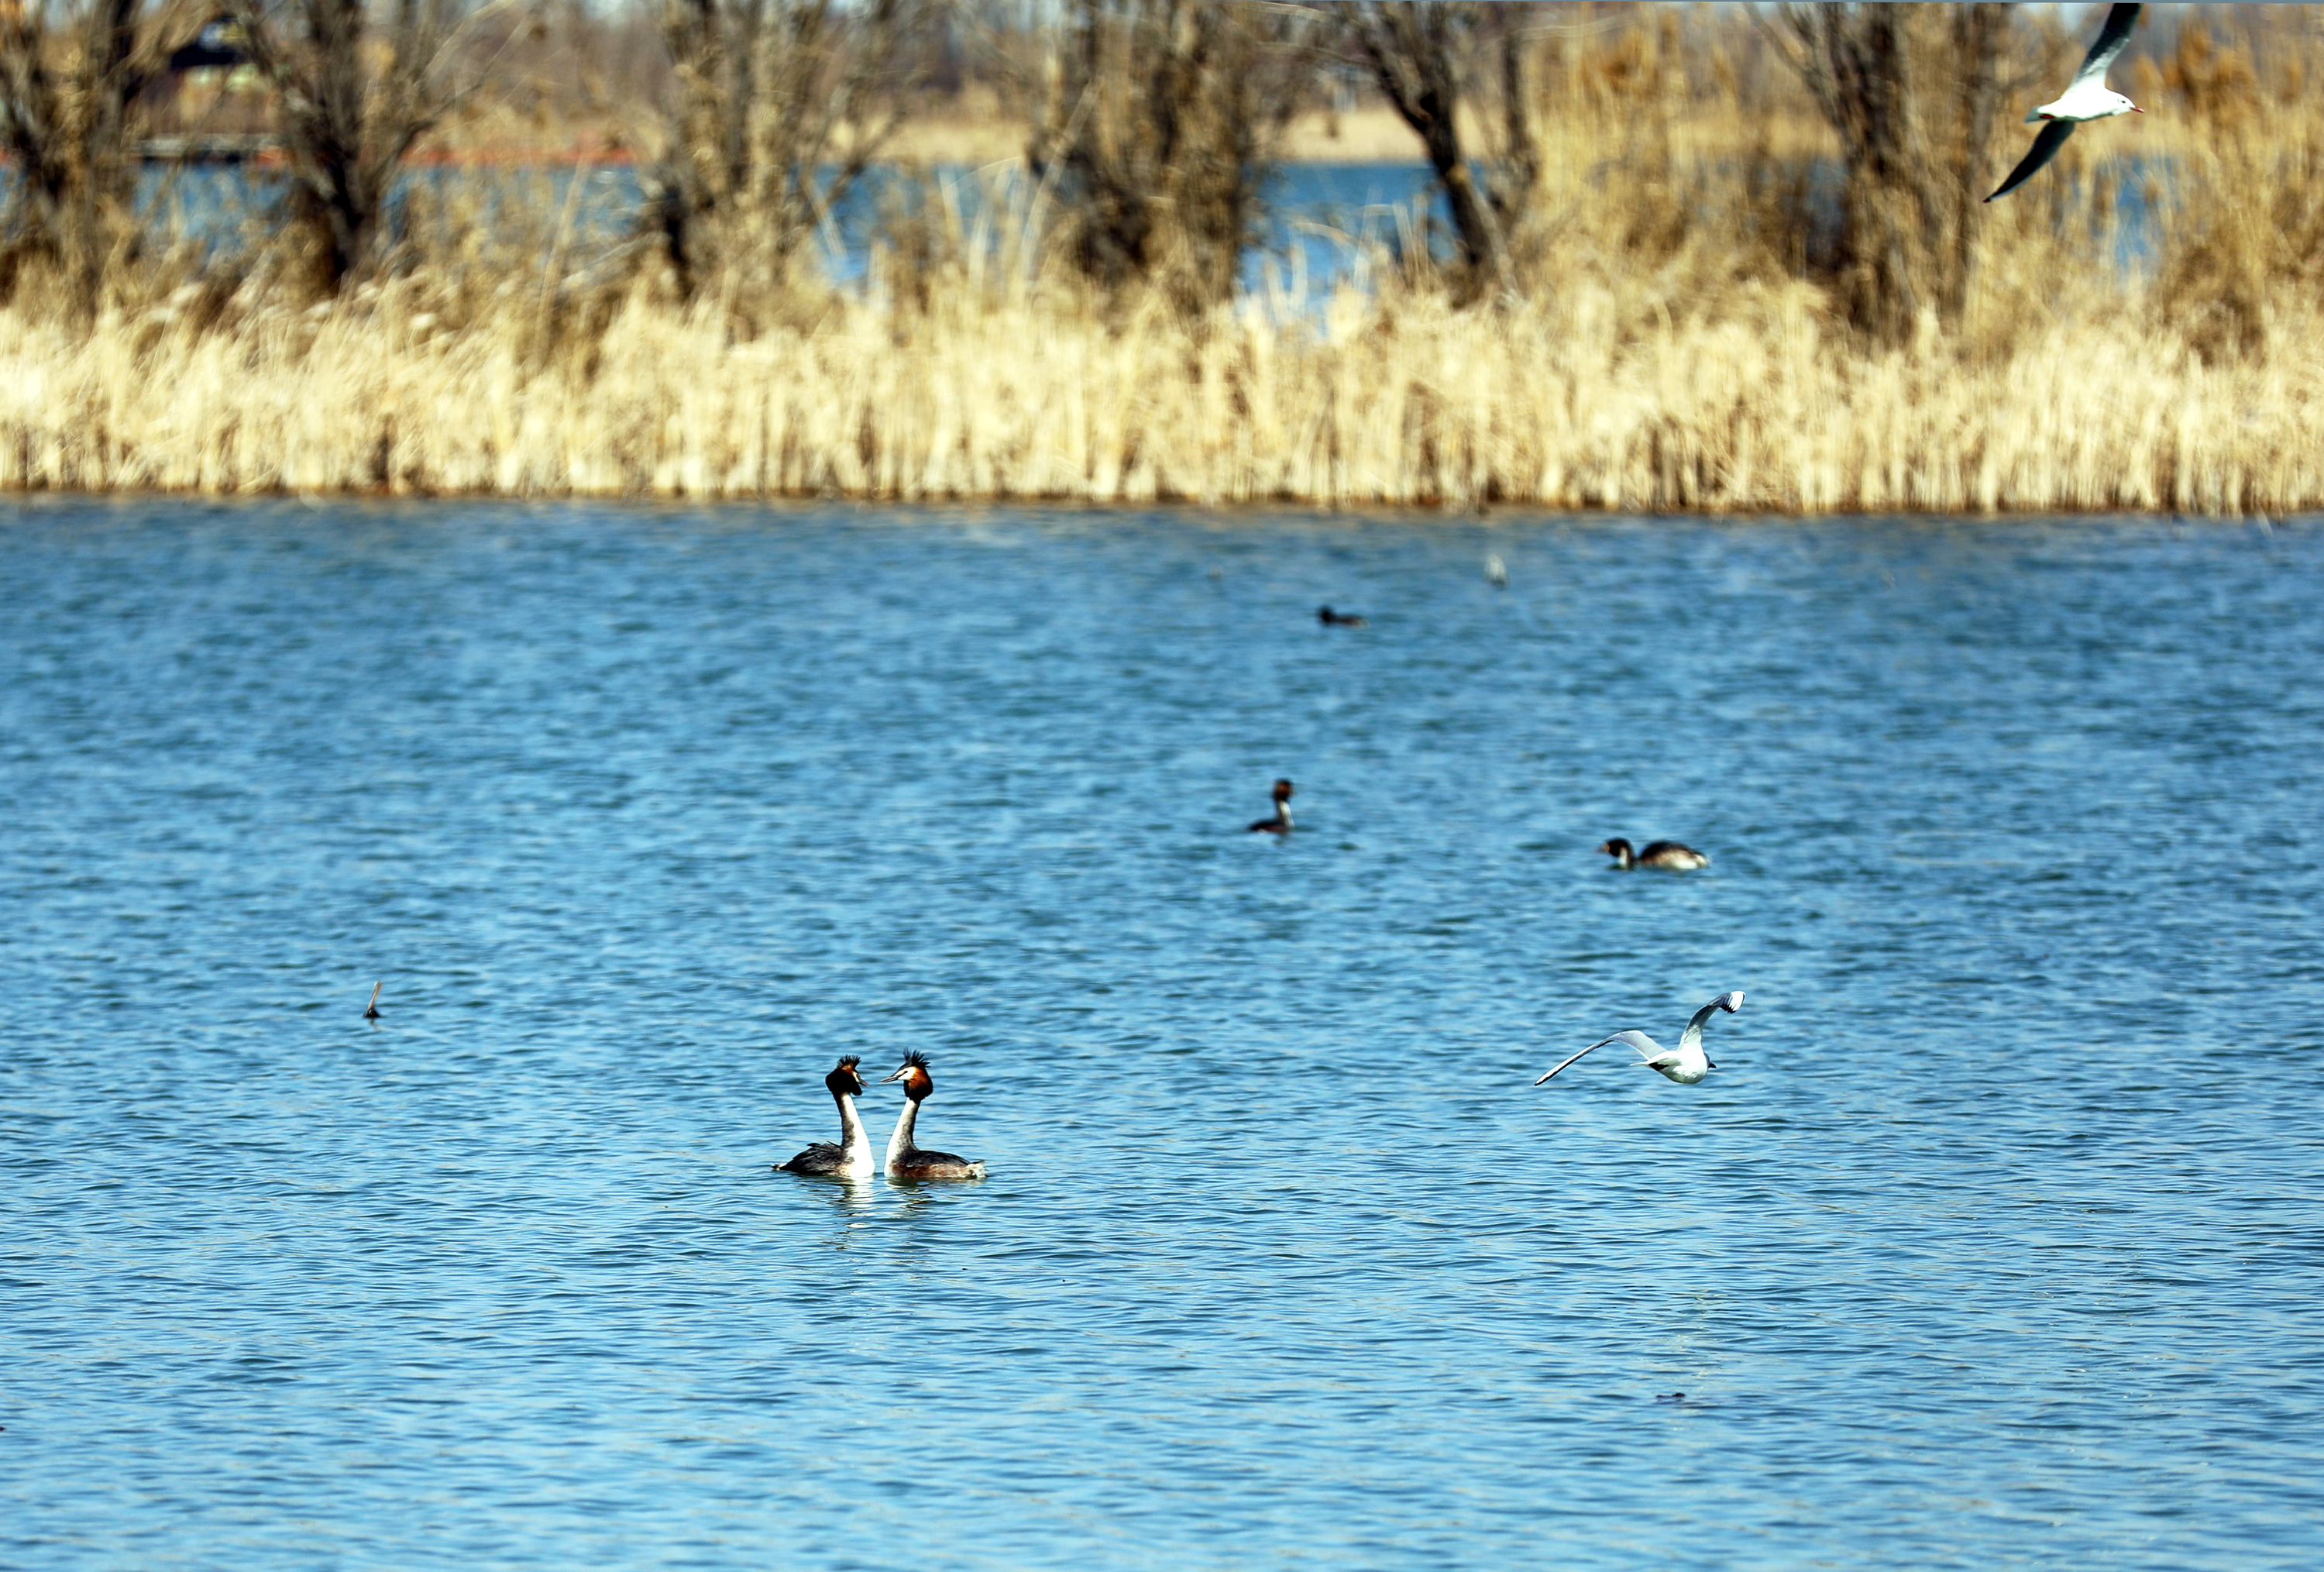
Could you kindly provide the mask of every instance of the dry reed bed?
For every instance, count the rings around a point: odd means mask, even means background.
[[[417,285],[387,286],[328,310],[255,311],[231,331],[196,331],[169,306],[75,332],[15,310],[0,311],[0,488],[97,491],[437,493],[547,496],[986,498],[1457,505],[1492,501],[1566,509],[1762,511],[2157,509],[2222,514],[2324,507],[2324,356],[2288,355],[2209,368],[2177,341],[2115,322],[2035,330],[1990,364],[1970,365],[1939,347],[1868,356],[1835,339],[1804,285],[1754,286],[1721,320],[1636,328],[1607,289],[1582,284],[1540,306],[1460,312],[1426,295],[1342,296],[1316,320],[1279,321],[1254,310],[1191,326],[1158,310],[1117,319],[1037,293],[1012,301],[955,288],[915,312],[837,297],[807,327],[774,328],[743,342],[707,318],[632,298],[602,338],[594,365],[574,351],[536,359],[521,311],[458,331],[437,330]],[[2313,343],[2324,319],[2278,331]]]
[[[106,284],[112,308],[91,327],[22,278],[0,309],[0,489],[1145,501],[1764,512],[2159,510],[2225,514],[2324,508],[2324,118],[2309,87],[2324,70],[2305,29],[2269,32],[2270,82],[2199,29],[2137,82],[2156,117],[2076,137],[2036,185],[1975,215],[1977,264],[1955,318],[1891,350],[1845,327],[1845,259],[1818,250],[1812,162],[1837,145],[1798,86],[1747,93],[1729,66],[1760,55],[1713,38],[1690,78],[1679,19],[1668,10],[1559,37],[1519,278],[1530,303],[1458,311],[1428,264],[1364,254],[1378,290],[1343,293],[1317,313],[1264,300],[1192,320],[1161,301],[1099,302],[1065,267],[1046,188],[994,165],[975,201],[935,175],[885,233],[893,294],[705,277],[709,301],[687,310],[634,245],[574,233],[576,191],[535,171],[416,185],[396,278],[318,307],[296,286],[300,243],[255,221],[236,255],[162,234]],[[2142,265],[2125,268],[2118,158],[2143,155]],[[1332,127],[1412,156],[1406,134],[1375,113]]]

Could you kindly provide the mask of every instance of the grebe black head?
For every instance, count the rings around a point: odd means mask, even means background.
[[[1325,626],[1338,626],[1360,628],[1368,626],[1368,621],[1360,615],[1337,613],[1329,605],[1320,606],[1317,614],[1319,623]]]
[[[986,1176],[986,1165],[981,1161],[970,1161],[953,1154],[918,1149],[912,1139],[919,1106],[933,1092],[933,1082],[926,1055],[911,1050],[886,1082],[903,1082],[906,1102],[888,1147],[886,1170],[890,1179],[904,1180],[981,1179]]]
[[[906,1096],[915,1102],[924,1100],[932,1094],[933,1085],[927,1059],[923,1053],[914,1050],[906,1053],[898,1069],[883,1080],[882,1084],[903,1081]]]
[[[859,1056],[843,1056],[824,1079],[838,1107],[842,1124],[842,1143],[816,1142],[776,1170],[798,1174],[855,1179],[869,1177],[875,1166],[868,1138],[853,1100],[865,1092],[865,1085],[859,1071]]]
[[[1272,818],[1253,822],[1249,828],[1250,832],[1287,833],[1294,828],[1288,803],[1295,791],[1293,782],[1287,779],[1277,779],[1271,791],[1276,811]]]
[[[1706,867],[1711,860],[1706,855],[1675,841],[1659,840],[1651,842],[1642,850],[1635,850],[1626,838],[1613,837],[1595,849],[1598,853],[1613,856],[1618,868],[1640,866],[1673,871],[1686,871]]]

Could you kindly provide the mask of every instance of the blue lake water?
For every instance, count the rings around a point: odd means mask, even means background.
[[[1285,163],[1268,187],[1258,234],[1241,260],[1241,287],[1251,298],[1313,303],[1343,282],[1369,287],[1379,259],[1409,247],[1432,246],[1448,262],[1453,254],[1447,207],[1425,163]],[[480,188],[485,212],[502,201],[556,213],[570,228],[576,260],[608,254],[632,234],[642,196],[638,172],[628,166],[604,166],[577,176],[568,170],[420,171],[404,176],[405,190],[422,181],[447,189],[467,180]],[[142,208],[157,231],[205,236],[224,245],[270,224],[260,218],[278,199],[280,176],[237,166],[146,167],[142,182]],[[845,283],[864,279],[897,192],[890,171],[875,170],[836,205],[832,222],[818,237],[817,254],[828,275]],[[2050,179],[2103,179],[2120,222],[2112,242],[2118,264],[2130,269],[2152,263],[2160,236],[2149,183],[2169,173],[2149,160],[2121,157],[2101,160],[2094,175],[2077,177],[2062,170]],[[1022,221],[991,208],[1025,199],[1009,176],[945,165],[928,173],[945,190],[968,236],[996,245]],[[1832,161],[1817,161],[1810,171],[1811,251],[1822,254],[1840,238],[1842,170]],[[1612,200],[1624,176],[1618,163],[1608,162],[1593,178]],[[475,220],[466,204],[454,204],[450,222],[462,227]]]
[[[2310,1567],[2324,1558],[2320,1038],[2324,1015],[2324,531],[2111,522],[1341,520],[1300,514],[12,502],[0,544],[0,1564],[27,1567]],[[982,1185],[849,1187],[769,1170],[836,1126],[820,1077],[842,1052],[882,1074],[912,1048],[935,1061],[922,1141],[989,1161]],[[1739,986],[1749,1002],[1710,1028],[1714,1075],[1682,1087],[1603,1050],[1536,1090],[1554,1059],[1621,1026],[1671,1038],[1693,1005]],[[1617,872],[1590,848],[1611,835],[1683,837],[1715,859],[1687,876]],[[1277,774],[1297,781],[1295,835],[1248,836]],[[1321,601],[1370,616],[1365,630],[1320,629]]]
[[[1242,259],[1241,278],[1246,291],[1317,298],[1341,282],[1368,280],[1367,257],[1400,245],[1425,244],[1433,220],[1440,250],[1449,214],[1424,162],[1405,163],[1286,164],[1268,185],[1259,234]],[[400,191],[424,184],[447,192],[469,184],[488,216],[503,202],[547,213],[568,229],[576,261],[607,254],[632,235],[643,198],[640,175],[633,167],[608,165],[576,174],[569,169],[418,170],[401,178]],[[283,186],[280,172],[245,165],[153,165],[140,173],[140,208],[156,234],[192,236],[223,247],[272,229]],[[828,275],[845,283],[863,280],[893,206],[904,194],[895,171],[875,168],[838,203],[815,249]],[[928,172],[948,197],[969,237],[994,245],[1015,235],[1023,218],[1007,208],[1028,199],[1021,174],[950,164]],[[460,227],[475,221],[468,203],[455,203],[448,222]],[[0,195],[5,195],[10,172],[0,166]]]

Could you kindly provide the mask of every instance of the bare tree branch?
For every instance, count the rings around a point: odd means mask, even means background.
[[[780,288],[793,255],[860,181],[909,112],[925,58],[913,45],[941,9],[943,0],[869,0],[844,11],[825,0],[660,0],[661,30],[675,75],[663,130],[669,152],[649,172],[649,228],[656,235],[683,292],[690,294],[714,272],[752,274],[763,285]]]
[[[1079,272],[1106,288],[1157,282],[1188,309],[1198,311],[1234,295],[1242,254],[1252,241],[1288,120],[1305,103],[1311,62],[1303,46],[1317,18],[1310,12],[1203,0],[1070,0],[1039,80],[1019,88],[1035,108],[1027,157],[1045,208],[1054,199],[1059,214],[1056,233]]]
[[[83,315],[95,310],[108,263],[137,244],[130,206],[136,170],[133,120],[138,96],[174,48],[189,41],[201,25],[194,0],[26,0],[0,12],[0,148],[14,169],[0,232],[0,270],[12,279],[23,261],[37,258],[61,271],[72,310]]]
[[[1487,189],[1480,189],[1471,150],[1463,146],[1459,119],[1464,83],[1472,72],[1472,59],[1485,45],[1485,18],[1503,7],[1410,0],[1342,0],[1334,8],[1360,60],[1393,107],[1419,138],[1450,212],[1471,293],[1517,294],[1520,288],[1510,240],[1538,176],[1538,153],[1531,130],[1522,30],[1506,15],[1493,18],[1500,30],[1499,60],[1507,154]]]
[[[1795,71],[1841,143],[1847,171],[1840,269],[1841,291],[1851,320],[1880,342],[1903,343],[1925,310],[1947,324],[1959,322],[1976,263],[1977,205],[1999,97],[1999,63],[2015,25],[2006,5],[1794,5],[1759,23],[1782,60]]]
[[[462,0],[394,0],[376,23],[363,0],[287,0],[273,8],[258,0],[226,0],[242,32],[242,46],[279,95],[281,128],[294,176],[294,212],[318,240],[319,283],[329,292],[368,276],[381,263],[388,201],[399,170],[417,143],[486,79],[492,61],[473,48],[477,25],[510,5],[500,0],[470,10]]]

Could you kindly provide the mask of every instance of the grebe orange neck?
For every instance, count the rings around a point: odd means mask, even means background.
[[[890,1179],[913,1180],[983,1179],[986,1170],[984,1162],[917,1148],[913,1138],[919,1106],[934,1091],[927,1057],[916,1051],[907,1053],[900,1067],[885,1080],[903,1083],[906,1100],[887,1149],[885,1170]]]

